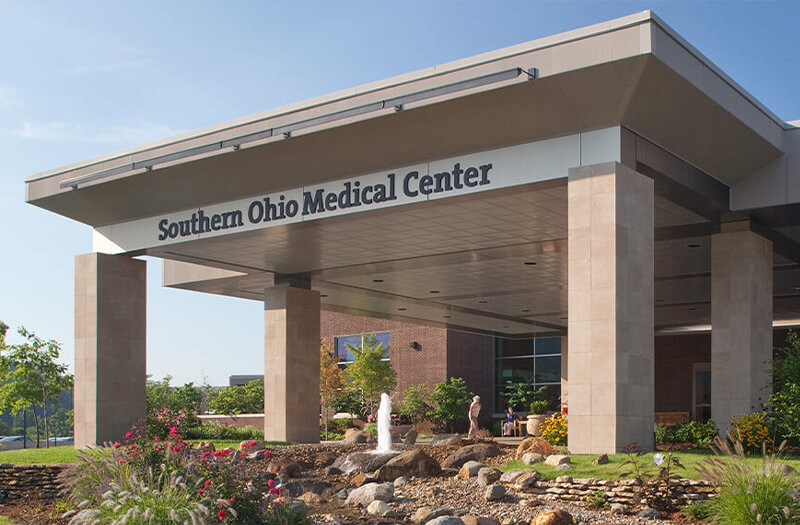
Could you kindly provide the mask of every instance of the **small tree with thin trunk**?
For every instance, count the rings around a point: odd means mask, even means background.
[[[38,405],[42,407],[45,440],[49,448],[49,429],[47,407],[48,400],[56,398],[65,390],[72,386],[73,376],[67,373],[67,366],[57,362],[61,348],[60,344],[54,340],[45,341],[22,327],[17,332],[25,339],[25,343],[0,347],[0,373],[3,379],[0,389],[0,410],[8,410],[14,412]],[[37,448],[40,440],[40,423],[36,410],[33,410],[34,418],[37,429]]]
[[[327,341],[323,341],[320,347],[320,398],[323,414],[325,439],[328,440],[328,413],[330,407],[337,404],[342,397],[344,392],[344,379],[342,370],[338,367],[338,361],[330,345]]]
[[[350,387],[361,391],[370,415],[375,412],[381,392],[391,392],[396,384],[396,373],[388,360],[384,360],[389,350],[372,334],[364,334],[363,339],[363,344],[361,348],[347,344],[347,348],[354,354],[354,361],[345,370],[346,376],[350,382]]]

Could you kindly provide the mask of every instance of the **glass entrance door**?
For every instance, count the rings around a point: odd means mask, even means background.
[[[693,366],[693,402],[692,415],[693,419],[701,422],[705,422],[711,418],[711,363],[695,363]]]

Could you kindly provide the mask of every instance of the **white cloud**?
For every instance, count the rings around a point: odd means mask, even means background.
[[[151,62],[148,58],[129,61],[89,65],[89,64],[70,66],[62,69],[63,73],[74,75],[83,75],[97,73],[114,73],[139,68]]]
[[[57,121],[37,121],[25,120],[20,127],[9,132],[13,136],[36,141],[55,143],[100,143],[121,146],[136,145],[176,135],[183,131],[156,123],[142,122],[133,122],[118,124],[113,124],[106,127],[88,124]]]

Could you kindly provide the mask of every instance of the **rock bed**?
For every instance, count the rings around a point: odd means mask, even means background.
[[[393,499],[388,504],[394,515],[387,517],[369,516],[364,508],[345,505],[333,495],[342,488],[350,486],[354,476],[326,473],[327,466],[336,456],[357,451],[371,450],[375,445],[360,444],[356,445],[293,445],[274,449],[275,456],[297,462],[308,469],[303,475],[307,480],[291,480],[302,486],[310,485],[311,479],[325,483],[329,487],[321,494],[312,498],[303,497],[308,504],[311,517],[316,524],[353,523],[411,523],[413,514],[422,507],[450,507],[452,515],[472,515],[492,518],[506,525],[529,524],[533,518],[545,509],[562,509],[572,514],[580,523],[598,525],[637,525],[688,522],[681,517],[677,521],[641,518],[634,515],[616,515],[607,510],[591,509],[577,503],[596,490],[607,491],[615,501],[629,503],[633,494],[629,482],[611,482],[600,480],[573,480],[567,476],[552,482],[541,481],[522,491],[507,483],[508,494],[499,501],[487,501],[483,496],[485,488],[480,486],[475,478],[463,479],[453,475],[452,471],[445,471],[442,476],[409,479],[404,485],[395,488]],[[422,449],[440,462],[460,446],[454,445],[432,447],[422,445]],[[501,455],[486,459],[483,463],[498,466],[514,458],[514,448],[506,447],[501,449]],[[701,488],[700,493],[712,490],[701,482],[686,482]],[[398,451],[415,448],[397,445]],[[705,499],[699,496],[688,496],[688,500]]]

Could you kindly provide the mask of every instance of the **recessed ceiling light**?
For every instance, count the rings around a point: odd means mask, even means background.
[[[701,245],[697,243],[688,243],[687,246],[687,248],[697,248],[701,247]]]
[[[485,300],[479,300],[478,303],[483,304],[487,303],[489,301]]]
[[[525,261],[524,264],[527,265],[536,265],[537,263],[533,261]]]
[[[437,294],[441,292],[438,290],[430,290],[429,293],[433,294]]]
[[[322,298],[325,298],[329,296],[326,294],[320,294],[321,299]]]
[[[373,282],[377,283],[381,283],[385,281],[382,279],[373,279]]]
[[[405,311],[408,309],[404,308],[400,307],[399,309],[398,307],[398,311]]]
[[[800,292],[800,286],[796,286],[792,288],[792,291],[799,292]]]

